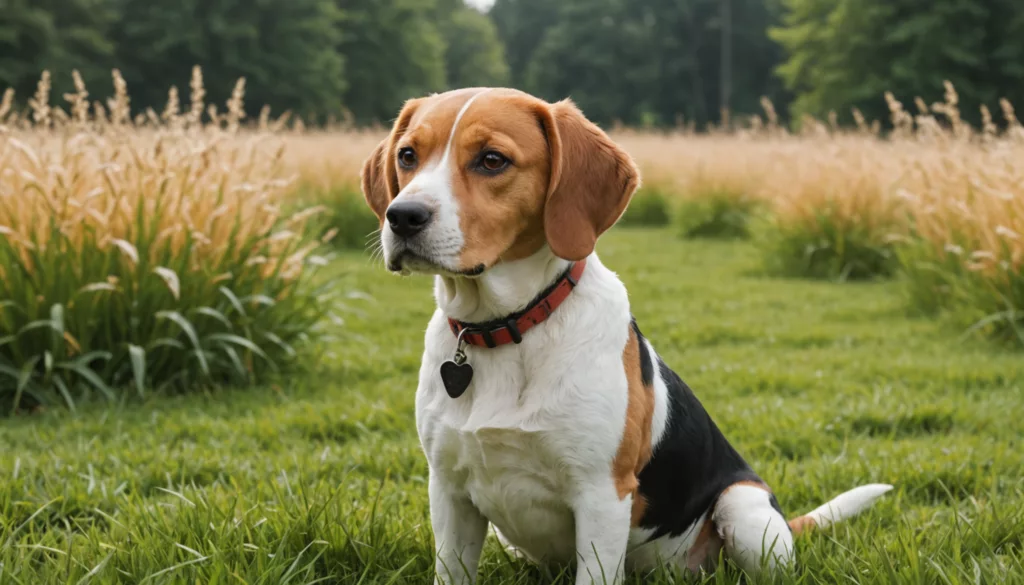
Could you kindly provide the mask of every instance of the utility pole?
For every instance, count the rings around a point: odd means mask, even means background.
[[[720,4],[721,38],[720,69],[720,102],[721,122],[722,128],[728,128],[730,121],[732,82],[732,33],[731,10],[731,0],[719,0]]]

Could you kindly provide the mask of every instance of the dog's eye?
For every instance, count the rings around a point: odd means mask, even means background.
[[[481,157],[479,165],[481,169],[489,173],[496,173],[502,171],[508,166],[510,161],[504,156],[494,151],[488,151]]]
[[[409,147],[399,149],[397,157],[399,165],[404,168],[409,169],[415,166],[417,162],[417,157],[415,151]]]

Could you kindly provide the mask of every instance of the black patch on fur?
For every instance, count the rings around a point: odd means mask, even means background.
[[[663,361],[659,359],[659,373],[667,388],[668,406],[668,418],[663,436],[653,452],[651,460],[639,475],[639,492],[646,499],[647,507],[640,523],[641,527],[654,529],[651,540],[668,534],[675,536],[683,533],[713,507],[720,494],[730,485],[743,481],[762,482],[757,475],[726,439],[692,391]]]
[[[654,377],[654,365],[645,338],[639,329],[635,318],[631,318],[631,325],[638,341],[642,381],[644,386],[649,387],[653,385]]]
[[[769,496],[770,505],[785,519],[785,515],[774,493],[770,493]],[[787,524],[787,528],[792,534],[792,527]]]
[[[770,505],[785,519],[785,514],[784,514],[778,501],[774,493],[770,493],[769,496]]]

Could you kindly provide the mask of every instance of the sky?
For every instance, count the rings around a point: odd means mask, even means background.
[[[494,0],[465,0],[467,4],[475,7],[481,9],[488,9],[494,2]]]

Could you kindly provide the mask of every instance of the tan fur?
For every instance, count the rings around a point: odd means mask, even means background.
[[[812,518],[806,515],[792,519],[787,523],[794,535],[799,535],[817,528],[817,522]]]
[[[545,244],[543,213],[551,168],[551,158],[546,138],[539,121],[544,117],[548,106],[542,101],[523,94],[494,90],[476,100],[460,122],[452,156],[457,156],[457,172],[453,179],[454,191],[460,207],[460,226],[466,243],[460,259],[463,266],[492,265],[498,260],[511,261],[532,255]],[[513,162],[505,172],[495,176],[482,175],[469,168],[478,153],[486,149],[495,150]]]
[[[636,526],[641,519],[647,503],[637,492],[639,485],[637,476],[650,460],[652,452],[651,439],[651,430],[654,405],[653,389],[643,385],[641,370],[639,340],[634,330],[630,327],[628,339],[622,356],[628,384],[628,403],[625,420],[625,429],[615,458],[612,464],[612,472],[619,498],[622,499],[632,493],[634,497],[631,516],[632,525]]]
[[[599,128],[585,118],[578,108],[570,101],[566,100],[550,106],[556,132],[549,131],[549,141],[552,145],[552,181],[545,209],[545,225],[547,240],[555,254],[565,259],[578,260],[586,257],[593,251],[598,237],[619,219],[639,184],[639,173],[633,160]]]
[[[382,223],[388,205],[419,171],[442,158],[458,113],[468,100],[478,96],[459,122],[450,153],[453,193],[459,203],[460,225],[465,243],[460,255],[460,268],[485,267],[530,256],[547,243],[556,255],[569,260],[581,260],[593,251],[597,237],[617,221],[639,183],[639,174],[633,161],[569,101],[550,104],[517,90],[472,88],[411,100],[405,105],[390,134],[363,165],[362,178],[363,195]],[[483,150],[495,150],[513,162],[505,172],[491,176],[476,172],[470,167]],[[414,147],[419,163],[413,170],[398,168],[396,158],[399,148]]]
[[[711,519],[707,519],[702,526],[693,545],[688,552],[687,567],[691,572],[697,573],[701,568],[710,569],[712,564],[716,561],[723,546],[724,542]]]
[[[645,497],[637,490],[632,493],[634,497],[631,508],[631,527],[638,527],[646,512],[648,503]]]
[[[386,209],[393,199],[398,195],[400,188],[396,162],[397,144],[408,128],[414,115],[424,100],[414,99],[406,102],[388,137],[382,141],[364,163],[360,173],[362,191],[368,204],[383,225]]]
[[[769,493],[772,493],[771,489],[765,484],[761,482],[755,481],[746,481],[740,481],[730,485],[724,489],[721,493],[719,497],[726,494],[728,491],[737,486],[746,486],[758,488],[763,490]]]
[[[381,142],[364,162],[360,175],[362,191],[369,206],[377,216],[383,226],[384,214],[394,196],[390,192],[386,180],[387,167],[388,163],[387,150],[388,140]]]

